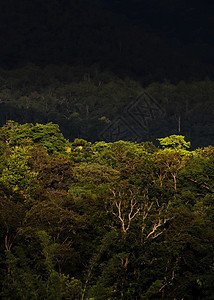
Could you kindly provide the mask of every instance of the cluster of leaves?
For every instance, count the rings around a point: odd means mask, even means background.
[[[182,136],[174,135],[160,139],[161,148],[157,148],[150,142],[136,143],[121,141],[113,143],[100,142],[92,143],[79,139],[70,142],[64,138],[55,124],[26,124],[22,125],[11,121],[0,129],[1,152],[0,157],[0,287],[2,299],[173,299],[212,299],[214,268],[213,252],[214,238],[213,230],[214,222],[213,196],[214,190],[214,148],[211,146],[193,151],[188,150],[189,144]]]

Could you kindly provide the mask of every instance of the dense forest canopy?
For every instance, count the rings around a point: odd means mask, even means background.
[[[45,125],[28,123],[24,124],[8,121],[0,130],[0,248],[0,281],[1,299],[164,299],[213,299],[214,257],[214,211],[213,207],[214,179],[214,147],[210,146],[191,151],[189,142],[181,135],[172,135],[165,138],[160,138],[158,147],[148,141],[139,143],[126,141],[92,143],[82,139],[76,139],[72,142],[64,138],[57,124],[49,123]]]

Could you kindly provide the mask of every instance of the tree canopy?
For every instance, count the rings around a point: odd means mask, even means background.
[[[160,143],[164,148],[154,146],[150,141],[140,143],[124,141],[110,143],[102,142],[92,143],[82,139],[77,139],[72,142],[65,139],[56,124],[20,124],[10,121],[0,129],[1,154],[0,183],[0,237],[0,287],[2,299],[172,299],[197,299],[211,299],[213,294],[213,262],[214,241],[213,226],[214,222],[213,205],[214,177],[213,146],[188,151],[189,144],[184,136],[176,135],[160,138]]]

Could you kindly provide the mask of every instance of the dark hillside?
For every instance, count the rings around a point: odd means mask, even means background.
[[[213,9],[212,5],[203,8],[196,4],[192,6],[191,2],[181,1],[154,1],[153,5],[150,1],[112,1],[108,2],[95,0],[85,1],[81,0],[77,1],[45,1],[3,0],[1,5],[0,18],[0,65],[5,68],[12,68],[22,66],[29,62],[42,66],[49,64],[61,64],[90,66],[96,63],[102,68],[110,70],[122,77],[129,76],[140,81],[145,86],[152,82],[167,79],[173,82],[177,82],[181,80],[203,80],[207,75],[213,80],[214,62],[212,43],[213,37],[211,13]]]

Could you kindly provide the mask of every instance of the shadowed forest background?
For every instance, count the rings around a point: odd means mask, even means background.
[[[182,133],[190,139],[194,147],[207,145],[213,142],[213,82],[214,66],[212,4],[203,5],[190,1],[152,1],[76,1],[11,1],[3,1],[0,13],[1,24],[0,31],[0,67],[0,123],[3,124],[10,119],[23,123],[28,122],[37,122],[44,123],[52,121],[59,124],[62,131],[71,140],[77,137],[94,141],[103,139],[102,131],[122,113],[127,105],[146,91],[153,97],[165,113],[148,121],[146,134],[135,129],[142,140],[153,140],[157,137],[178,133]]]
[[[124,114],[127,106],[135,102],[138,97],[146,92],[154,98],[158,111],[152,118],[147,110],[146,131],[139,127],[134,127],[138,137],[137,141],[144,141],[149,140],[155,142],[157,137],[162,137],[172,134],[183,134],[190,140],[194,148],[212,144],[214,132],[214,82],[209,79],[198,81],[172,83],[166,80],[162,82],[154,82],[143,88],[140,83],[127,77],[122,79],[111,72],[101,71],[96,64],[89,68],[51,65],[42,68],[31,64],[19,69],[11,70],[0,70],[0,78],[1,82],[0,91],[0,121],[2,125],[9,120],[14,120],[23,123],[47,123],[52,121],[58,124],[64,135],[71,140],[75,138],[82,138],[92,141],[105,140],[102,134],[105,129],[114,124],[114,120]],[[115,141],[110,138],[105,141]],[[138,105],[142,105],[140,99]],[[119,135],[118,139],[124,138]]]

